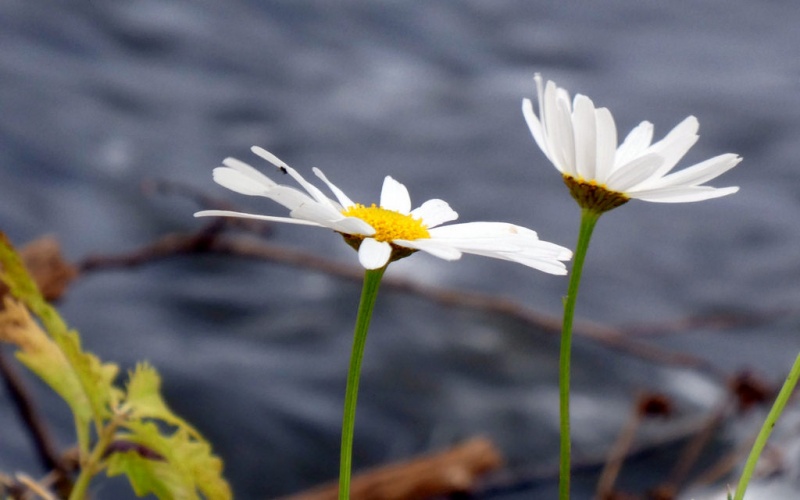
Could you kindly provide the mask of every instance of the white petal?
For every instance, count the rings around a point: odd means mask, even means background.
[[[392,242],[398,245],[408,248],[420,250],[442,259],[451,261],[459,259],[462,254],[459,250],[445,243],[429,239],[418,239],[416,240],[396,240]]]
[[[524,118],[535,141],[540,149],[552,163],[548,150],[547,144],[541,122],[536,116],[533,110],[533,103],[528,99],[523,99],[522,109]]]
[[[266,150],[258,146],[252,146],[251,151],[255,154],[261,157],[271,163],[275,166],[280,169],[285,169],[289,166],[273,154]]]
[[[257,146],[253,146],[250,150],[254,153],[277,166],[294,178],[317,202],[330,205],[335,208],[332,201],[318,188],[307,181],[294,169],[271,153]]]
[[[732,168],[740,162],[741,158],[734,154],[723,154],[679,171],[670,174],[662,178],[658,183],[658,187],[689,186],[697,186],[715,178]]]
[[[619,167],[610,175],[606,182],[607,187],[612,190],[620,192],[625,192],[634,186],[650,178],[656,172],[660,169],[663,162],[663,157],[650,153],[639,157],[627,164]]]
[[[391,255],[392,249],[390,244],[386,242],[380,242],[372,238],[365,238],[361,243],[358,252],[359,261],[364,268],[369,270],[378,269],[386,265]]]
[[[355,203],[340,189],[330,181],[320,169],[314,167],[312,170],[318,178],[320,178],[329,188],[334,194],[337,198],[340,204],[345,208],[355,205]]]
[[[334,223],[345,218],[341,213],[327,205],[314,202],[310,202],[301,205],[291,211],[290,215],[294,218],[309,220],[330,227]]]
[[[688,187],[679,187],[627,193],[633,198],[640,199],[645,201],[670,203],[689,202],[695,202],[725,196],[736,192],[740,189],[737,187],[715,188],[707,186],[692,186]]]
[[[630,162],[635,158],[639,156],[649,147],[652,140],[653,132],[653,126],[651,122],[643,121],[628,134],[617,150],[615,160],[615,165],[623,165]]]
[[[574,131],[571,114],[571,108],[568,97],[565,90],[556,102],[556,107],[551,114],[554,115],[552,126],[552,130],[548,130],[548,138],[550,142],[550,150],[555,158],[561,163],[562,172],[570,174],[574,176],[578,175],[576,164]]]
[[[449,221],[458,219],[458,214],[452,210],[448,203],[439,199],[433,199],[425,202],[419,207],[413,210],[410,215],[417,219],[421,219],[424,225],[429,229]]]
[[[194,217],[220,216],[225,217],[231,217],[261,220],[276,222],[281,222],[300,225],[305,225],[323,227],[327,226],[312,221],[301,219],[297,219],[285,217],[278,217],[244,213],[231,211],[215,210],[207,210],[194,213]]]
[[[271,186],[275,186],[276,184],[273,180],[268,177],[255,168],[248,164],[235,158],[229,157],[223,160],[223,165],[238,171],[258,182],[265,185]]]
[[[215,182],[224,187],[238,193],[251,196],[258,195],[263,195],[273,186],[269,184],[261,183],[241,172],[227,167],[218,167],[213,170],[213,178]]]
[[[410,213],[411,209],[411,201],[408,191],[404,185],[387,175],[383,184],[380,200],[380,206],[385,209],[395,211],[406,215]]]
[[[261,195],[282,205],[290,210],[294,210],[306,204],[318,204],[318,202],[299,190],[288,186],[280,185],[276,185]]]
[[[566,265],[559,260],[565,260],[561,259],[557,260],[552,258],[537,255],[527,254],[505,254],[489,256],[511,261],[517,263],[530,267],[549,274],[558,275],[567,275],[567,270]]]
[[[662,140],[655,143],[647,150],[650,152],[654,152],[662,156],[664,159],[661,169],[653,178],[659,178],[668,173],[698,140],[697,131],[700,125],[694,116],[689,116],[671,130]]]
[[[596,141],[597,152],[596,169],[594,179],[601,183],[605,183],[609,176],[613,172],[617,145],[617,137],[616,126],[612,115],[607,108],[600,108],[595,111],[596,127],[597,136]]]
[[[361,219],[354,217],[345,217],[331,223],[330,228],[341,233],[367,236],[371,236],[375,234],[374,228],[366,222]]]
[[[575,151],[575,165],[579,176],[585,179],[596,179],[596,156],[597,150],[596,141],[597,129],[595,119],[595,110],[593,102],[586,96],[579,94],[575,96],[574,105],[574,110],[572,116],[572,121],[574,129]]]
[[[471,222],[467,223],[455,224],[435,228],[429,231],[432,238],[442,239],[449,238],[498,238],[512,236],[524,235],[530,238],[537,238],[536,232],[530,229],[508,223],[500,222]]]

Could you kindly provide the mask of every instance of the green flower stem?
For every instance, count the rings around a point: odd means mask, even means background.
[[[781,389],[772,408],[767,417],[758,435],[746,462],[744,469],[736,489],[734,500],[742,500],[747,487],[763,449],[777,421],[784,409],[800,377],[800,354],[798,354],[784,384]]]
[[[352,462],[352,453],[356,406],[361,366],[367,334],[380,283],[387,266],[379,269],[366,271],[364,280],[355,329],[353,345],[348,374],[342,428],[339,487],[339,500],[349,500]]]
[[[560,419],[560,465],[559,500],[568,500],[570,496],[571,454],[570,421],[570,372],[572,333],[574,314],[583,266],[592,233],[601,213],[588,209],[582,209],[579,236],[574,255],[567,296],[564,304],[559,371]]]

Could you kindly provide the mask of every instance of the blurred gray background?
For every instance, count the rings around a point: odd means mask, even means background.
[[[504,220],[532,227],[545,239],[572,247],[577,236],[578,208],[530,136],[519,109],[523,97],[535,97],[534,72],[611,109],[622,135],[644,119],[654,122],[658,139],[690,113],[700,119],[700,139],[681,167],[727,151],[742,155],[745,161],[711,185],[741,185],[737,195],[695,204],[661,205],[634,201],[601,219],[589,254],[577,316],[610,325],[669,322],[697,315],[795,310],[800,291],[798,138],[800,134],[800,5],[793,1],[718,0],[567,2],[519,1],[114,1],[103,2],[4,0],[0,3],[0,227],[19,245],[45,233],[57,235],[69,259],[131,250],[172,231],[192,231],[204,223],[191,217],[197,206],[182,197],[146,196],[139,187],[144,180],[166,179],[205,191],[252,211],[284,216],[280,206],[230,193],[211,182],[211,170],[226,156],[239,157],[273,175],[274,169],[249,153],[251,144],[263,145],[306,175],[316,165],[357,201],[375,202],[387,174],[408,185],[414,204],[436,196],[447,200],[463,220]],[[239,498],[271,498],[336,478],[341,404],[360,285],[316,272],[229,257],[179,257],[134,270],[94,273],[76,282],[60,308],[91,351],[126,368],[147,358],[163,373],[169,403],[213,441]],[[447,446],[474,434],[488,435],[504,451],[511,471],[551,466],[557,462],[557,338],[516,322],[476,311],[444,307],[412,295],[384,290],[380,296],[366,351],[355,445],[355,467],[371,466]],[[697,372],[642,361],[579,337],[573,361],[575,456],[602,455],[621,427],[637,390],[661,390],[679,400],[679,420],[695,418],[725,395],[719,382]],[[417,254],[391,266],[389,273],[418,283],[502,295],[557,317],[568,281],[504,262],[469,256],[453,264]],[[708,359],[727,372],[748,368],[779,382],[800,347],[796,312],[753,327],[689,330],[647,341]],[[0,471],[37,470],[36,460],[4,393],[0,392]],[[355,264],[356,255],[327,230],[276,226],[273,241]],[[622,474],[625,487],[640,491],[662,480],[676,450],[644,459],[636,473]],[[63,447],[73,441],[67,408],[32,381]],[[554,480],[531,483],[518,498],[553,498]],[[577,478],[576,495],[590,496],[597,470]],[[99,482],[97,498],[120,498],[119,485]],[[514,492],[486,492],[485,497],[516,498]]]

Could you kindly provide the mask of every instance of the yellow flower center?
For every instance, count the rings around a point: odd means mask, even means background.
[[[566,174],[562,177],[572,196],[577,202],[581,208],[592,210],[598,213],[602,213],[622,205],[630,200],[630,197],[623,193],[609,189],[605,184],[599,183],[593,179],[588,181],[580,177],[576,178]]]
[[[404,240],[412,240],[430,238],[430,234],[421,219],[415,219],[410,215],[406,215],[379,207],[373,204],[369,207],[360,204],[356,204],[346,209],[341,213],[348,217],[356,217],[370,224],[377,231],[371,237],[379,241],[388,242],[399,239]]]

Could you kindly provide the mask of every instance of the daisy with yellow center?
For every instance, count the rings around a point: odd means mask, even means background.
[[[215,182],[240,194],[267,197],[289,209],[289,218],[215,210],[197,212],[195,216],[220,216],[248,218],[329,228],[341,234],[347,243],[357,250],[360,263],[366,270],[355,330],[347,381],[342,430],[339,490],[339,500],[349,500],[354,423],[361,364],[368,329],[382,275],[390,262],[410,255],[419,250],[446,260],[459,259],[463,252],[516,262],[548,273],[560,275],[566,274],[565,261],[571,258],[572,252],[566,248],[539,239],[535,231],[512,224],[497,222],[478,222],[438,226],[457,218],[457,214],[443,200],[431,199],[412,211],[409,193],[405,186],[388,176],[384,180],[379,205],[356,204],[318,169],[312,171],[326,184],[337,200],[331,199],[292,168],[270,153],[259,147],[253,147],[252,151],[292,177],[305,191],[278,184],[248,164],[229,157],[213,173]]]
[[[221,185],[241,194],[267,197],[289,209],[289,218],[218,210],[199,211],[195,216],[223,216],[248,218],[329,228],[343,235],[348,243],[358,250],[359,261],[365,269],[380,269],[392,260],[396,260],[419,250],[446,260],[457,260],[464,252],[512,261],[552,274],[566,274],[566,268],[563,262],[571,257],[571,251],[558,245],[540,240],[534,231],[514,224],[498,222],[474,222],[438,227],[443,223],[455,220],[458,216],[447,203],[439,199],[428,200],[412,211],[410,197],[406,187],[389,176],[384,179],[379,205],[356,204],[318,169],[312,169],[316,176],[325,183],[337,200],[329,198],[318,188],[304,179],[297,171],[264,149],[253,146],[252,151],[291,176],[305,191],[279,184],[246,163],[232,158],[224,160],[224,166],[213,169],[214,180]]]
[[[544,84],[538,73],[535,77],[539,106],[538,117],[529,98],[523,100],[522,111],[533,138],[545,155],[561,174],[572,196],[581,208],[581,222],[564,310],[559,367],[561,442],[559,500],[568,500],[570,493],[570,425],[569,408],[571,339],[574,314],[583,265],[595,225],[602,214],[626,203],[633,198],[654,202],[694,202],[723,196],[737,192],[739,187],[716,188],[703,185],[738,164],[742,159],[734,154],[723,154],[676,172],[671,171],[697,140],[698,121],[693,115],[682,121],[660,141],[652,143],[653,125],[645,120],[629,133],[621,145],[617,146],[617,129],[612,115],[607,108],[596,108],[589,97],[579,94],[571,101],[568,92],[551,81]]]

